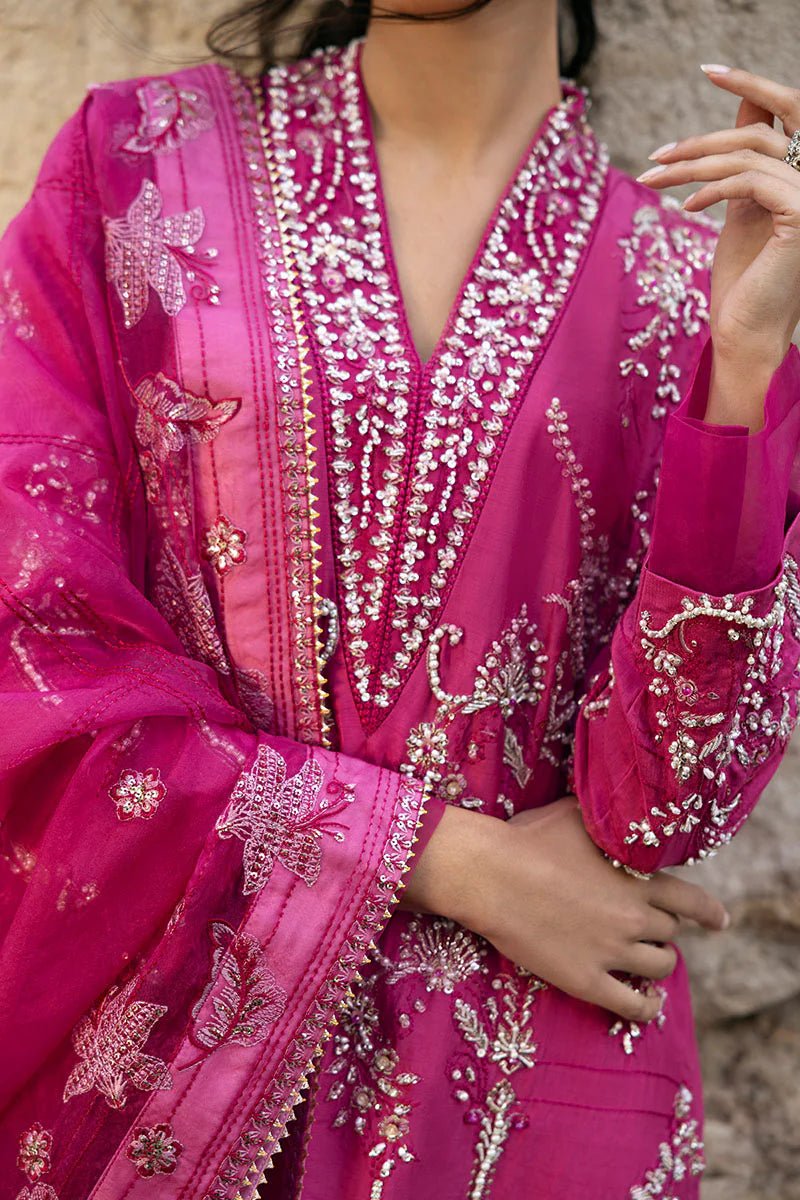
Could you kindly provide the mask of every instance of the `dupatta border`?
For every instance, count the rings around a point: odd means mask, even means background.
[[[359,967],[368,961],[379,934],[399,902],[407,873],[411,871],[420,824],[427,810],[428,790],[417,781],[403,778],[397,790],[389,832],[381,854],[381,868],[370,891],[365,895],[341,954],[311,1001],[302,1023],[268,1089],[254,1105],[235,1145],[218,1165],[214,1180],[203,1192],[203,1200],[257,1200],[257,1189],[265,1180],[303,1092],[308,1088],[314,1065],[339,1021],[335,1011],[354,998],[353,985],[363,982]]]
[[[294,681],[297,697],[296,716],[298,740],[331,748],[333,721],[326,679],[323,674],[324,642],[320,620],[324,604],[320,591],[321,552],[319,514],[314,502],[320,488],[313,438],[313,420],[309,396],[309,344],[299,305],[298,271],[291,255],[285,230],[286,218],[281,209],[276,165],[269,137],[264,91],[259,79],[245,77],[231,68],[222,68],[232,101],[244,159],[246,184],[257,230],[258,251],[267,311],[271,317],[276,354],[275,402],[279,413],[278,440],[283,461],[281,473],[286,504],[288,549],[286,555],[291,583],[288,600],[292,612],[291,633],[295,652]],[[302,435],[295,434],[299,415]]]

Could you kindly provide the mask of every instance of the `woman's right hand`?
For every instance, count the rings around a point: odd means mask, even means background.
[[[507,821],[449,805],[426,846],[401,897],[400,907],[447,916],[484,937],[513,962],[571,995],[603,1007],[628,1020],[647,1021],[659,1014],[660,996],[638,991],[609,973],[614,970],[658,981],[674,971],[678,954],[670,942],[679,928],[679,918],[688,918],[711,930],[724,929],[728,917],[722,904],[703,888],[661,871],[644,880],[612,866],[585,831],[577,798],[568,796],[543,807],[522,812]]]

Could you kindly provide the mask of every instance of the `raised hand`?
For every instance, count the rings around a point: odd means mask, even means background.
[[[745,424],[757,430],[763,422],[763,391],[787,351],[800,318],[800,171],[783,160],[793,132],[800,129],[800,91],[742,69],[707,64],[702,67],[713,84],[741,97],[735,127],[694,135],[660,148],[649,156],[660,164],[639,176],[639,181],[658,189],[697,181],[704,184],[682,203],[688,211],[699,211],[720,201],[728,201],[724,227],[719,238],[712,271],[710,321],[715,361],[726,381],[754,377],[760,386],[747,389],[732,388],[723,399],[724,410],[716,414],[710,403],[710,419]],[[731,407],[732,391],[741,398]],[[773,127],[776,116],[782,128]]]

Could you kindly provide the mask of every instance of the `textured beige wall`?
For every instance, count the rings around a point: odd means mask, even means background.
[[[725,935],[685,937],[684,947],[691,964],[706,1073],[708,1166],[703,1200],[800,1200],[800,745],[798,741],[748,827],[715,859],[692,872],[692,877],[717,888],[734,911],[734,927]],[[737,102],[715,90],[698,68],[701,61],[730,62],[800,86],[797,47],[798,0],[597,0],[603,41],[589,81],[594,101],[591,117],[619,167],[638,174],[651,148],[688,133],[733,124]],[[201,52],[203,31],[228,0],[0,0],[0,75],[2,102],[0,129],[0,228],[24,200],[44,149],[61,121],[80,103],[86,83],[164,70],[189,54]]]

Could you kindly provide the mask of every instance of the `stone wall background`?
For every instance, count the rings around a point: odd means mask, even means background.
[[[720,936],[686,932],[681,941],[691,967],[706,1081],[708,1167],[703,1187],[703,1200],[800,1200],[800,756],[797,739],[747,827],[714,859],[689,871],[690,877],[717,890],[734,914],[733,928]],[[737,101],[715,89],[698,68],[701,60],[739,65],[800,87],[800,70],[796,63],[797,0],[596,0],[602,43],[587,81],[593,96],[592,121],[620,167],[637,175],[653,147],[692,132],[734,124]],[[223,0],[0,0],[0,229],[26,199],[44,150],[59,125],[80,103],[86,83],[163,71],[202,51],[203,30],[227,5]],[[671,189],[681,198],[693,188]]]

